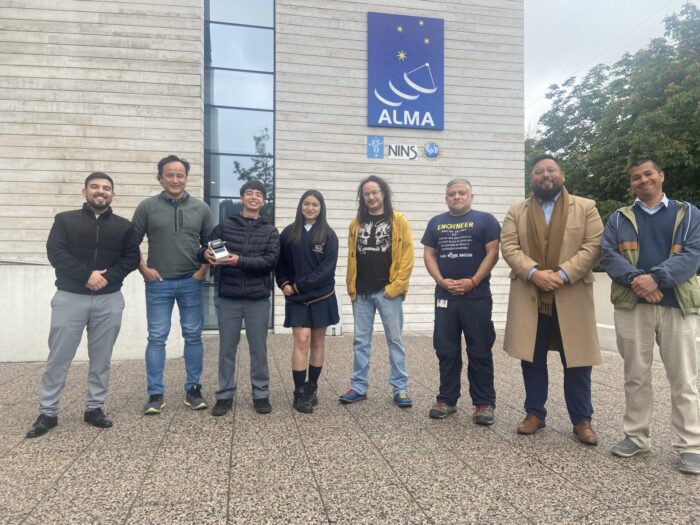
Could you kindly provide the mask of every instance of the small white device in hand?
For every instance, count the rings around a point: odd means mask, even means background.
[[[225,244],[222,240],[219,239],[208,242],[209,247],[214,254],[215,259],[218,260],[225,259],[229,257],[229,253],[226,248]]]

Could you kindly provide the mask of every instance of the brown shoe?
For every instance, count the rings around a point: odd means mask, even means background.
[[[518,434],[529,435],[533,435],[539,430],[545,427],[546,425],[544,420],[533,414],[527,414],[524,420],[518,425],[517,430]]]
[[[573,429],[573,432],[581,443],[592,446],[598,446],[598,436],[592,428],[590,421],[582,421],[575,425]]]

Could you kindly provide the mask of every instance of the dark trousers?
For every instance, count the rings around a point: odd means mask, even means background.
[[[571,421],[574,425],[582,421],[591,421],[593,410],[591,398],[591,376],[592,366],[569,368],[567,369],[556,308],[554,304],[552,316],[539,314],[533,362],[521,361],[522,370],[526,394],[524,406],[526,412],[537,416],[542,419],[546,419],[547,411],[545,407],[548,394],[548,377],[547,358],[550,347],[550,342],[554,342],[559,348],[559,352],[564,371],[564,386],[565,400]]]
[[[491,318],[493,302],[491,296],[477,299],[457,300],[448,300],[446,308],[436,306],[433,341],[439,362],[440,376],[440,389],[437,398],[454,407],[460,397],[460,387],[462,364],[461,339],[463,333],[466,343],[466,351],[468,359],[467,374],[471,399],[474,405],[481,404],[495,405],[494,373],[492,349],[495,339],[495,332]]]

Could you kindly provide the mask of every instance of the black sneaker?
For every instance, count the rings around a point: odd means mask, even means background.
[[[53,428],[58,425],[58,420],[57,416],[49,416],[45,414],[40,414],[30,430],[28,432],[26,435],[27,438],[32,438],[39,437],[43,435]]]
[[[305,385],[308,397],[310,398],[312,406],[316,406],[318,404],[317,391],[318,385],[307,382]]]
[[[202,410],[208,408],[206,400],[201,393],[201,385],[197,384],[186,391],[186,396],[184,402],[185,405],[189,407],[193,410]]]
[[[254,407],[257,413],[262,414],[268,414],[272,411],[272,407],[270,403],[268,398],[262,398],[258,399],[253,399]]]
[[[161,413],[164,406],[165,406],[164,399],[162,394],[154,394],[149,396],[149,400],[144,406],[144,414],[148,415],[159,414]]]
[[[313,406],[307,390],[304,385],[295,389],[293,405],[294,409],[301,413],[309,414],[313,412]]]
[[[222,416],[226,414],[232,407],[233,403],[233,399],[218,399],[215,405],[212,410],[212,416]]]
[[[84,422],[96,427],[101,428],[108,428],[112,427],[112,422],[104,413],[102,409],[98,407],[94,409],[88,410],[84,412]]]

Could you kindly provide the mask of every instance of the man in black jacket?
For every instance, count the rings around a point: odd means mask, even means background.
[[[223,220],[210,234],[208,241],[220,239],[225,242],[228,253],[227,258],[217,259],[210,248],[202,251],[200,260],[213,264],[218,272],[218,322],[220,339],[219,358],[219,389],[216,393],[216,402],[211,415],[221,416],[231,409],[236,388],[235,371],[236,353],[244,320],[250,354],[250,374],[254,407],[258,413],[267,414],[272,410],[269,400],[269,375],[266,344],[270,306],[269,299],[272,285],[271,274],[276,265],[279,254],[279,235],[277,229],[259,216],[266,199],[266,189],[260,181],[252,179],[246,182],[240,189],[242,211]]]
[[[102,410],[107,393],[111,355],[120,329],[124,300],[120,290],[125,277],[138,266],[140,259],[139,240],[129,221],[112,213],[110,206],[114,195],[112,179],[106,173],[94,172],[86,178],[83,192],[86,202],[81,209],[57,214],[47,242],[47,257],[55,270],[57,291],[51,302],[52,311],[49,341],[50,352],[41,382],[40,399],[40,414],[27,436],[31,438],[41,436],[57,425],[58,406],[70,365],[81,340],[83,331],[87,326],[89,363],[88,389],[84,419],[86,423],[101,428],[111,427],[112,423]]]

